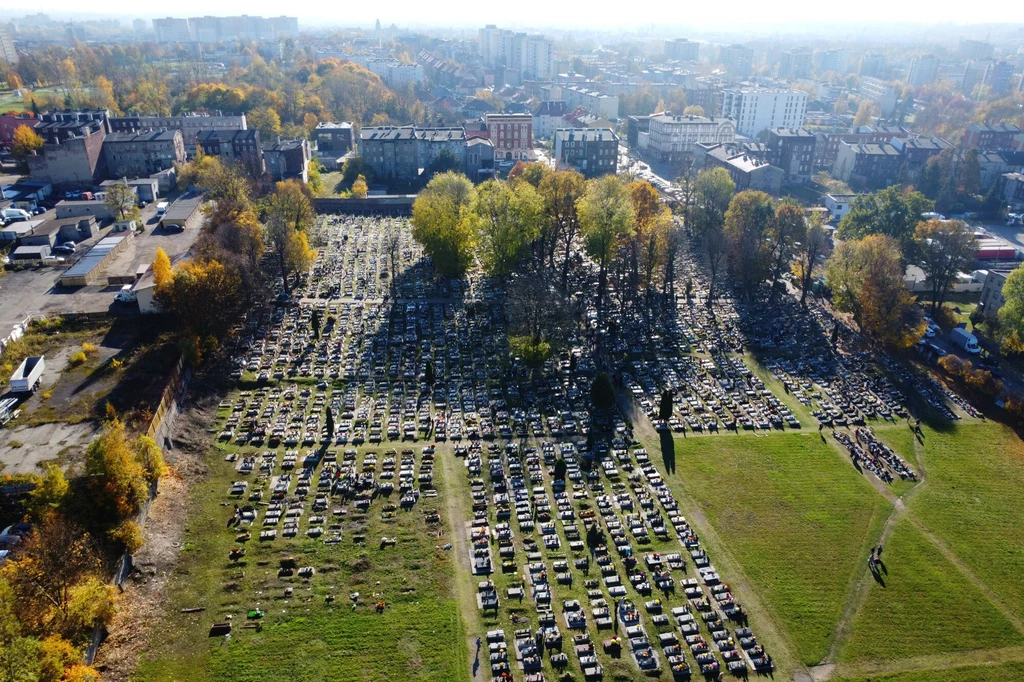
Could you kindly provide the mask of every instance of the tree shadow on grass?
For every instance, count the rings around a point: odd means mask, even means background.
[[[663,462],[667,474],[674,474],[676,469],[674,439],[670,431],[659,431]]]

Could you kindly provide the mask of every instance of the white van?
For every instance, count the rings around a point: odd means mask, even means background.
[[[133,302],[137,300],[137,293],[135,292],[130,284],[124,284],[115,299],[117,302],[128,303]]]
[[[157,203],[156,214],[157,216],[161,216],[165,214],[169,205],[169,203],[165,201]]]
[[[31,214],[27,211],[23,209],[13,208],[5,208],[0,215],[4,220],[27,220],[31,218]]]

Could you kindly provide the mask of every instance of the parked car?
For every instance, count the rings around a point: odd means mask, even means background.
[[[72,255],[76,252],[76,248],[73,242],[67,243],[58,245],[52,248],[52,252],[56,254]]]
[[[13,208],[6,208],[2,210],[3,218],[14,221],[21,220],[27,220],[32,216],[29,212],[23,209]]]

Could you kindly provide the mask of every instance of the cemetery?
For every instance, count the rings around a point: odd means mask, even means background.
[[[830,435],[828,447],[880,482],[918,480],[913,458],[886,443],[883,430],[911,417],[911,394],[951,419],[975,416],[969,402],[887,359],[864,353],[855,335],[819,306],[802,315],[789,298],[755,307],[726,291],[706,305],[708,286],[699,269],[683,255],[689,295],[652,300],[642,312],[610,281],[612,305],[603,327],[587,294],[597,273],[584,265],[571,275],[571,301],[580,315],[558,352],[539,364],[527,364],[510,351],[508,284],[473,272],[463,279],[437,278],[404,219],[324,215],[316,228],[317,260],[290,288],[278,281],[275,303],[250,313],[230,354],[235,388],[219,405],[217,424],[211,430],[225,483],[215,504],[230,518],[214,543],[221,555],[209,574],[233,593],[220,607],[189,614],[188,624],[205,637],[248,652],[293,618],[282,604],[298,604],[319,623],[406,613],[396,632],[422,617],[420,600],[457,614],[443,636],[461,643],[434,651],[425,679],[460,677],[469,659],[475,679],[535,682],[563,679],[715,679],[776,674],[774,635],[764,639],[682,505],[655,433],[673,439],[777,438],[782,434]],[[590,387],[606,372],[618,391],[617,405],[597,407]],[[472,584],[471,602],[454,600],[456,575]],[[443,476],[444,460],[454,461],[461,477]],[[405,552],[421,557],[407,574]],[[664,413],[664,395],[671,395],[670,415]]]

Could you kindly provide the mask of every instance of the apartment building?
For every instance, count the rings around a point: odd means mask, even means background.
[[[617,169],[619,138],[614,131],[608,128],[579,129],[573,128],[559,128],[554,133],[554,147],[555,159],[559,166],[571,168],[589,178],[616,173]]]
[[[802,128],[771,128],[767,139],[768,161],[773,165],[783,170],[785,174],[784,181],[788,183],[801,184],[806,184],[810,182],[812,173],[815,143],[815,135]]]
[[[673,39],[665,42],[665,55],[667,59],[676,61],[689,62],[695,62],[699,61],[699,53],[700,43],[683,38]]]
[[[686,115],[675,115],[670,112],[665,112],[648,117],[646,132],[637,132],[637,147],[642,155],[659,162],[679,165],[692,156],[698,143],[728,143],[734,141],[736,132],[735,121],[729,118],[721,118]]]
[[[734,119],[737,132],[750,137],[755,137],[764,130],[775,128],[799,128],[804,124],[808,96],[806,92],[775,88],[750,87],[724,88],[721,97],[722,101],[721,114],[726,117]]]
[[[10,65],[16,65],[19,59],[15,47],[13,39],[9,26],[0,23],[0,61],[6,62]]]
[[[184,144],[189,152],[194,152],[199,132],[206,130],[247,130],[247,123],[245,114],[236,115],[186,113],[175,116],[131,116],[109,117],[111,133],[141,133],[166,130],[177,130],[181,132]]]
[[[257,129],[235,130],[215,130],[201,130],[197,136],[197,145],[205,155],[217,156],[228,162],[241,164],[252,176],[257,177],[265,172],[262,143]]]
[[[873,189],[884,188],[896,183],[899,179],[902,155],[892,144],[886,143],[875,144],[869,143],[849,143],[843,142],[840,147],[831,172],[834,177],[855,186]]]
[[[460,164],[465,165],[467,142],[465,129],[460,127],[442,128],[417,127],[410,125],[400,127],[390,126],[361,128],[359,146],[361,155],[373,170],[376,178],[383,180],[411,181],[419,179],[421,174],[441,151],[447,149],[459,160]]]
[[[103,151],[109,176],[113,178],[133,178],[150,175],[185,162],[185,150],[182,134],[179,130],[162,131],[138,133],[112,133],[106,136],[103,142]]]
[[[529,114],[488,114],[485,118],[488,136],[494,147],[495,161],[507,161],[528,160],[533,144],[533,117]]]
[[[914,58],[911,63],[906,82],[912,87],[922,87],[937,80],[940,62],[938,57],[932,54],[926,54]]]

